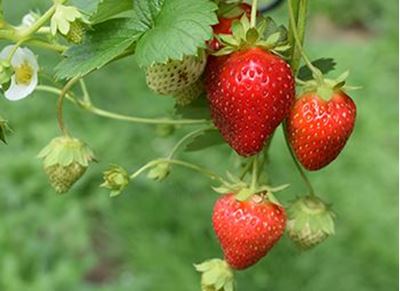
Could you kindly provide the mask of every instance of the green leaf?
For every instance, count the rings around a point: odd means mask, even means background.
[[[94,26],[92,31],[88,32],[83,43],[72,47],[65,52],[66,57],[56,68],[56,77],[59,79],[66,79],[85,75],[96,69],[100,68],[125,52],[141,35],[145,28],[134,19],[114,19]]]
[[[138,41],[135,54],[137,63],[142,67],[146,67],[154,63],[164,63],[169,59],[178,60],[182,59],[184,55],[197,55],[198,47],[205,47],[205,42],[212,38],[212,25],[217,23],[217,18],[215,12],[217,5],[209,0],[134,0],[134,9],[137,19],[148,29]]]
[[[80,10],[85,14],[88,16],[92,16],[95,12],[99,4],[102,0],[71,0],[69,3],[73,6],[77,7]]]
[[[326,74],[335,69],[336,65],[335,59],[331,58],[321,58],[316,60],[315,60],[311,63],[316,67],[324,74]],[[306,66],[302,66],[299,71],[298,76],[298,78],[304,81],[311,80],[312,78],[312,73],[308,67]]]
[[[133,5],[132,0],[117,0],[119,1],[111,0],[100,0],[98,4],[95,12],[90,19],[90,21],[94,24],[98,23],[103,22],[112,18],[114,18],[123,12],[131,10],[133,10]]]
[[[202,134],[196,136],[186,147],[185,151],[189,151],[190,152],[202,150],[207,148],[210,147],[222,144],[226,143],[225,142],[221,136],[221,134],[215,129],[205,130]]]
[[[186,106],[176,106],[175,109],[175,115],[180,116],[185,119],[210,119],[210,114],[207,101],[206,96],[202,95],[199,98],[190,104]]]

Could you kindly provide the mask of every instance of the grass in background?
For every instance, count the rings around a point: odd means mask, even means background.
[[[9,146],[1,146],[0,221],[0,290],[141,290],[184,291],[199,290],[199,278],[191,264],[221,254],[211,227],[210,215],[216,196],[206,178],[175,167],[169,179],[162,183],[151,182],[144,177],[138,178],[121,197],[109,200],[107,191],[98,188],[103,170],[111,163],[118,163],[132,171],[151,159],[163,155],[186,130],[180,128],[174,137],[158,138],[153,126],[140,126],[102,119],[85,113],[69,104],[65,115],[73,133],[86,141],[95,149],[100,162],[92,168],[70,193],[62,197],[55,195],[48,185],[36,155],[49,140],[58,134],[55,117],[56,96],[38,93],[34,97],[14,104],[0,98],[0,113],[10,120],[15,133],[9,140]],[[312,57],[333,56],[338,61],[340,70],[351,69],[350,83],[363,86],[362,90],[351,92],[358,107],[358,118],[355,132],[340,158],[328,168],[310,175],[320,195],[333,203],[337,216],[337,235],[321,246],[307,253],[298,253],[286,237],[272,250],[268,257],[251,269],[238,274],[238,290],[302,290],[306,291],[335,290],[393,290],[397,289],[398,261],[398,179],[398,85],[397,30],[393,31],[397,21],[397,4],[380,1],[381,14],[361,17],[365,22],[372,17],[373,35],[360,41],[337,38],[314,39],[310,36],[306,47]],[[151,116],[162,115],[173,107],[172,99],[153,95],[146,87],[143,74],[135,65],[133,58],[128,58],[88,77],[89,87],[97,104],[115,111]],[[275,184],[290,182],[292,186],[280,194],[280,199],[287,202],[306,191],[289,157],[279,130],[272,145],[269,175]],[[219,146],[193,155],[182,154],[183,158],[191,159],[223,173],[234,160],[227,146]],[[8,0],[5,13],[17,21],[27,10],[38,6],[44,8],[46,1],[29,1],[19,9]],[[357,2],[339,1],[346,13],[353,11],[353,19],[359,20],[361,12],[353,7]],[[52,68],[56,58],[37,51],[42,66]],[[312,13],[326,11],[327,3],[315,3]],[[377,11],[373,6],[364,5],[368,12]],[[282,7],[276,13],[281,16],[287,11]]]

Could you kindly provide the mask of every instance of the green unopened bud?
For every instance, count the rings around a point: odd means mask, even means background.
[[[46,173],[53,188],[60,194],[68,191],[72,186],[85,172],[90,162],[95,160],[94,155],[90,148],[86,144],[75,138],[65,136],[55,138],[39,153],[38,157],[43,159],[43,165]]]
[[[100,186],[111,190],[110,196],[113,197],[118,195],[122,193],[122,191],[126,188],[130,181],[130,178],[128,172],[123,168],[119,166],[114,165],[108,170],[104,172],[104,183]]]
[[[10,63],[11,62],[9,62],[5,60],[0,60],[0,84],[5,91],[9,85],[11,78],[14,72],[14,71]]]
[[[169,175],[170,171],[170,166],[168,162],[160,162],[162,163],[158,163],[155,167],[150,170],[147,177],[154,180],[158,181],[162,181],[163,180]]]
[[[201,273],[201,291],[234,291],[234,275],[232,270],[225,260],[217,259],[212,259],[199,264],[194,265],[197,271]]]
[[[6,134],[9,132],[11,132],[11,129],[8,124],[8,121],[4,119],[0,116],[0,139],[2,142],[6,144]]]

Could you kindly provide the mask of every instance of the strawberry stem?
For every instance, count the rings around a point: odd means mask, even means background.
[[[256,188],[257,190],[258,178],[258,172],[259,168],[258,159],[258,155],[257,155],[253,157],[252,178],[250,189],[255,191]]]
[[[172,159],[182,145],[187,141],[192,138],[209,129],[212,129],[212,127],[204,127],[206,128],[201,128],[193,131],[187,134],[180,140],[178,142],[171,151],[167,158],[168,159]]]
[[[310,196],[314,197],[315,195],[316,197],[314,189],[310,181],[306,175],[302,167],[299,163],[297,159],[289,142],[287,134],[286,126],[286,122],[284,122],[282,127],[284,134],[286,144],[292,159],[294,163],[308,190]]]
[[[63,112],[63,104],[64,98],[73,85],[80,79],[79,77],[75,77],[75,78],[69,80],[60,92],[57,104],[57,117],[59,129],[60,129],[63,135],[68,136],[69,136],[68,130],[67,129],[64,123]]]
[[[160,124],[183,125],[191,125],[210,124],[209,120],[203,119],[180,119],[156,118],[145,118],[133,116],[124,115],[104,110],[96,107],[92,104],[88,98],[84,96],[83,100],[77,100],[72,92],[67,92],[64,97],[76,105],[78,105],[87,111],[102,117],[135,123],[148,124]],[[38,85],[36,90],[50,93],[60,95],[62,91],[58,88],[50,86],[42,85]]]
[[[312,64],[312,63],[306,54],[302,45],[302,41],[300,39],[298,31],[295,17],[293,9],[293,2],[289,0],[288,9],[289,7],[289,12],[290,24],[293,35],[295,42],[295,44],[299,51],[306,65],[311,71],[313,74],[313,76],[319,84],[323,84],[323,75],[321,71]],[[305,14],[305,10],[306,8],[303,7],[302,13]],[[304,36],[304,32],[303,31],[302,36]],[[306,6],[305,4],[302,6]],[[305,19],[305,15],[303,16]]]
[[[251,27],[256,27],[256,20],[258,8],[258,0],[253,0],[252,2],[251,19],[250,23]]]
[[[180,160],[164,159],[158,159],[149,162],[136,171],[134,173],[130,175],[130,179],[132,180],[139,176],[142,173],[148,169],[149,169],[161,163],[164,163],[177,165],[185,167],[193,170],[203,174],[208,177],[212,180],[216,180],[224,184],[225,180],[219,175],[207,169],[191,163],[184,161]]]

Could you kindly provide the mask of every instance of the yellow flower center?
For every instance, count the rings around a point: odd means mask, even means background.
[[[25,62],[18,67],[15,68],[15,76],[16,82],[17,84],[28,85],[31,81],[34,72],[32,66],[31,68],[30,64],[25,61]]]

